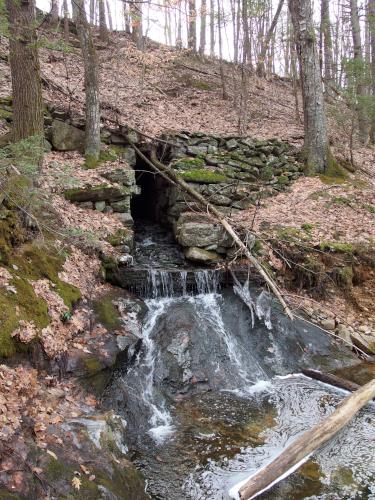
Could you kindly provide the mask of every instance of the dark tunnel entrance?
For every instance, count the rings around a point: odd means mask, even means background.
[[[152,170],[142,159],[138,158],[134,169],[135,171],[136,183],[139,187],[141,191],[139,195],[133,196],[131,200],[131,212],[136,226],[145,222],[152,223],[167,224],[167,218],[166,213],[168,206],[168,184],[166,180]]]

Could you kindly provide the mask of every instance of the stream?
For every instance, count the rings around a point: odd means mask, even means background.
[[[176,287],[176,275],[160,269],[149,269],[145,301],[147,312],[143,322],[142,345],[132,362],[119,366],[105,395],[105,405],[121,414],[128,423],[127,442],[132,460],[142,471],[147,481],[147,492],[151,498],[174,500],[228,500],[231,488],[266,464],[295,438],[331,413],[346,393],[300,375],[301,368],[313,368],[341,374],[350,378],[359,370],[365,380],[375,374],[372,367],[351,368],[359,362],[351,352],[318,329],[300,321],[290,322],[266,291],[250,286],[251,311],[231,288],[220,289],[215,270],[194,270],[195,287],[186,287],[186,270],[180,271]],[[264,499],[375,499],[375,404],[371,403],[342,431],[308,460],[299,470],[261,495]]]

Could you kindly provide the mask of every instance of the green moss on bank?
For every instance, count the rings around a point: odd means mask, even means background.
[[[25,278],[15,275],[10,283],[8,289],[3,286],[0,290],[0,357],[7,357],[11,356],[17,352],[27,350],[29,346],[20,342],[11,336],[18,326],[21,319],[32,323],[40,329],[46,327],[50,321],[47,304],[43,299],[37,297],[31,284]]]
[[[102,297],[97,301],[95,301],[93,305],[94,311],[97,315],[98,319],[107,329],[111,330],[115,330],[121,327],[121,321],[118,310],[113,303],[113,299],[114,297],[110,294],[108,294]]]
[[[199,169],[195,169],[194,170],[181,172],[181,175],[184,180],[188,182],[199,183],[217,183],[228,182],[229,179],[224,175],[218,172],[206,169]]]
[[[18,267],[24,276],[31,280],[36,280],[44,278],[49,279],[55,286],[55,290],[61,297],[68,308],[71,309],[81,296],[80,291],[76,287],[61,280],[58,275],[63,268],[65,257],[56,253],[56,249],[45,246],[40,246],[34,243],[24,247],[22,254],[12,259],[12,263]]]
[[[349,243],[341,242],[324,241],[320,243],[320,249],[324,251],[329,251],[341,253],[348,254],[352,255],[355,251],[355,248],[353,244]]]

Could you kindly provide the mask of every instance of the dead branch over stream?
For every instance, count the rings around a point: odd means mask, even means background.
[[[375,378],[342,401],[331,415],[300,436],[270,463],[259,471],[248,480],[245,484],[240,487],[238,492],[241,499],[245,500],[256,497],[262,492],[266,490],[272,485],[277,483],[279,479],[286,476],[300,465],[313,453],[320,447],[336,435],[368,402],[375,397]]]

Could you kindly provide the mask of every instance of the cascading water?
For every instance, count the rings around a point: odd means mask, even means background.
[[[235,294],[229,290],[219,290],[218,271],[149,270],[145,294],[148,311],[144,320],[142,345],[133,364],[113,383],[111,397],[121,402],[125,418],[128,422],[129,444],[148,481],[148,490],[154,498],[173,500],[226,500],[231,487],[248,476],[272,458],[289,442],[330,412],[343,397],[341,393],[300,376],[288,378],[282,376],[301,371],[301,367],[323,368],[330,371],[353,362],[352,355],[333,343],[320,331],[297,321],[292,323],[273,306],[270,296],[264,291],[238,286]],[[271,489],[263,498],[278,500],[366,498],[375,499],[375,466],[372,459],[375,449],[375,411],[371,405],[358,416],[350,427],[305,464],[301,470]],[[357,440],[367,444],[358,446]]]

